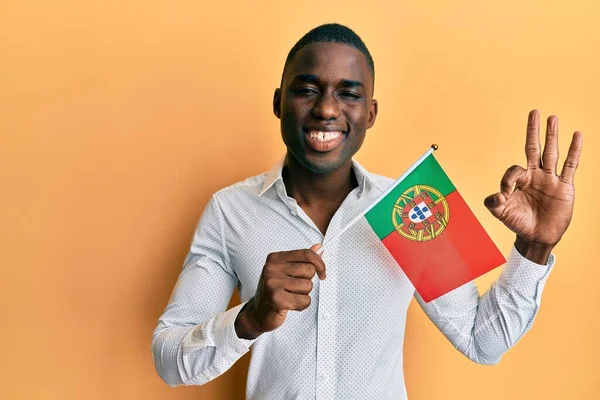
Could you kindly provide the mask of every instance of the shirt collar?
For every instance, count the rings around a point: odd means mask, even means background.
[[[272,186],[278,181],[282,181],[282,170],[285,163],[285,156],[281,157],[266,174],[262,188],[259,194],[261,196]]]
[[[266,175],[259,196],[261,196],[279,180],[283,184],[282,171],[286,157],[284,156],[277,161]],[[358,197],[360,198],[365,189],[369,189],[373,187],[374,184],[371,175],[363,166],[353,159],[352,164],[353,169],[358,182],[359,188]]]

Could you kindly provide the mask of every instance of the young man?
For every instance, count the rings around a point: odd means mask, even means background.
[[[569,225],[573,207],[573,179],[582,145],[582,135],[576,131],[561,175],[557,175],[557,118],[548,118],[545,151],[540,155],[538,111],[529,114],[526,143],[527,168],[509,167],[501,182],[501,191],[486,198],[485,204],[517,237],[499,280],[481,298],[472,282],[426,304],[364,219],[329,244],[321,258],[315,251],[319,243],[334,235],[394,181],[368,172],[351,158],[360,149],[367,130],[375,124],[378,107],[373,97],[374,65],[366,46],[352,30],[337,24],[327,24],[308,32],[291,50],[286,61],[280,87],[275,91],[273,105],[287,149],[287,156],[269,172],[225,188],[212,196],[198,225],[192,245],[171,298],[155,330],[152,349],[158,374],[170,385],[201,385],[222,374],[253,346],[247,385],[248,399],[406,399],[403,375],[403,344],[407,309],[413,294],[427,315],[459,351],[477,363],[493,364],[530,329],[537,312],[544,284],[555,262],[551,252]],[[243,304],[225,311],[235,286],[240,292]]]

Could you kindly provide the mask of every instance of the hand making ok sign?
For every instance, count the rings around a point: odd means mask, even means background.
[[[559,175],[557,168],[559,155],[558,146],[558,120],[556,116],[550,116],[547,121],[545,146],[542,154],[539,137],[540,114],[538,110],[534,110],[529,113],[525,151],[527,159],[527,169],[514,165],[508,169],[501,180],[500,192],[487,197],[484,202],[489,211],[517,235],[517,247],[524,256],[523,246],[530,247],[545,248],[547,254],[561,238],[571,221],[574,203],[574,177],[583,145],[583,136],[581,132],[574,132],[569,150]]]

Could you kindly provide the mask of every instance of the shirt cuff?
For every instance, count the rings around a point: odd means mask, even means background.
[[[214,342],[218,349],[223,351],[226,354],[236,353],[239,354],[244,354],[248,351],[250,347],[257,339],[250,340],[239,338],[235,330],[235,321],[240,311],[246,302],[238,305],[217,316],[214,320],[213,331]]]
[[[548,277],[555,264],[555,258],[554,254],[550,254],[547,265],[538,264],[529,260],[521,255],[513,245],[503,272],[499,279],[500,283],[514,289],[527,296],[536,299],[536,304],[540,302],[542,292]]]

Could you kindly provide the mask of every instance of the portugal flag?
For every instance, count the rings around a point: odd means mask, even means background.
[[[403,179],[384,197],[367,212],[365,216],[370,225],[410,280],[423,299],[428,302],[466,283],[504,263],[505,259],[485,231],[432,154],[429,154],[412,172]]]

